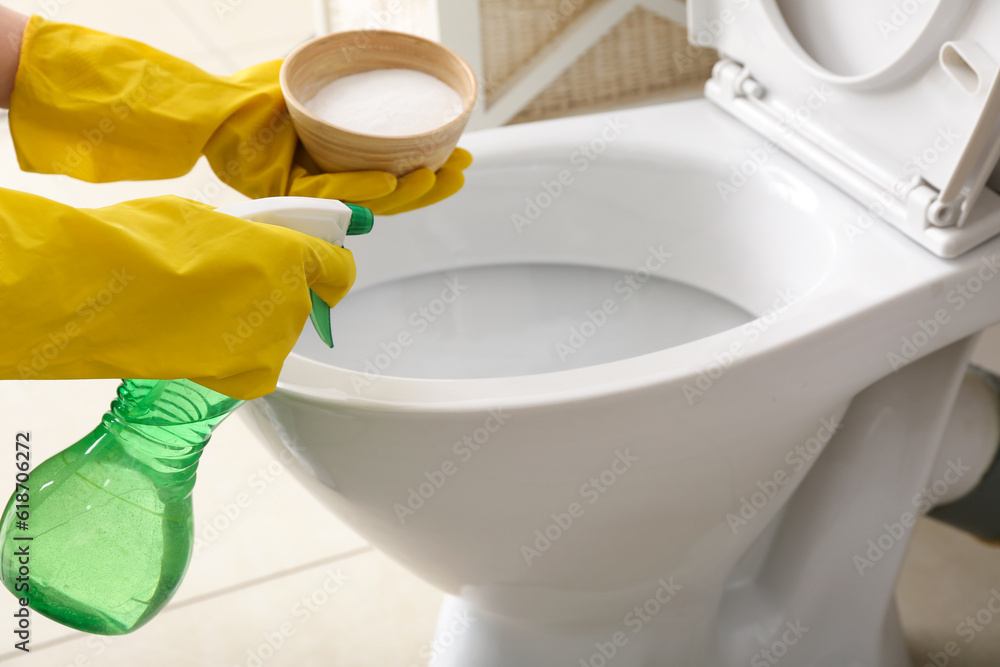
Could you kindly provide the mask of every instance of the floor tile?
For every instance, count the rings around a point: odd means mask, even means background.
[[[27,656],[19,656],[0,646],[0,662],[9,667],[62,667],[72,665],[91,667],[172,667],[179,664],[188,667],[314,667],[334,665],[338,667],[407,667],[426,664],[426,656],[441,598],[440,592],[412,577],[382,555],[372,552],[341,560],[331,560],[288,576],[194,603],[175,606],[132,635],[111,638],[83,637],[45,647]]]
[[[984,544],[962,532],[931,519],[923,519],[917,523],[897,589],[898,604],[914,665],[920,666],[937,664],[952,667],[995,667],[1000,661],[1000,616],[990,611],[988,605],[997,608],[1000,595],[1000,548]]]

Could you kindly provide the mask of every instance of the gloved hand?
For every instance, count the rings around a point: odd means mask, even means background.
[[[135,41],[33,16],[25,29],[9,115],[10,128],[20,167],[27,171],[65,174],[90,182],[171,178],[187,173],[203,153],[220,179],[251,198],[290,195],[330,198],[364,205],[377,214],[391,214],[431,204],[455,193],[464,183],[462,172],[472,161],[467,151],[458,149],[437,173],[421,168],[399,179],[383,171],[320,173],[299,142],[277,81],[281,61],[264,62],[229,77],[212,76],[189,63]]]
[[[140,199],[98,209],[77,209],[33,195],[0,188],[0,322],[0,379],[145,378],[165,379],[186,378],[236,399],[249,399],[273,392],[282,364],[302,331],[311,309],[309,286],[332,307],[347,293],[356,275],[351,252],[299,232],[216,213],[210,206],[173,196]]]

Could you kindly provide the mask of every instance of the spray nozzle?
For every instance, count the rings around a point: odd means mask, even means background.
[[[345,203],[345,204],[351,211],[351,215],[348,227],[346,231],[346,235],[363,235],[369,233],[373,227],[374,217],[372,211],[364,207]]]

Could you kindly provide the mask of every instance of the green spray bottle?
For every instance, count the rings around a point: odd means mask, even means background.
[[[191,497],[198,461],[215,428],[243,403],[187,380],[125,380],[121,383],[111,407],[94,430],[29,473],[18,473],[18,482],[0,521],[0,578],[10,591],[34,610],[66,626],[95,634],[118,635],[136,630],[161,611],[179,587],[191,558],[194,534]],[[342,246],[345,235],[364,234],[372,229],[372,213],[366,209],[336,201],[301,197],[276,197],[250,201],[218,210],[229,215],[290,228]],[[328,305],[312,293],[311,321],[323,341],[333,347]]]

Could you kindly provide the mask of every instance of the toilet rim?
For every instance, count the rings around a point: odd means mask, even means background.
[[[683,383],[693,381],[734,344],[746,341],[740,328],[763,321],[760,316],[747,324],[681,345],[609,363],[527,376],[465,379],[419,379],[386,375],[373,379],[363,392],[353,391],[351,380],[362,373],[318,362],[294,351],[288,357],[279,379],[277,394],[320,405],[332,403],[358,409],[411,412],[478,411],[501,407],[535,406],[589,400],[672,383],[680,393]],[[842,240],[833,250],[836,266],[809,292],[803,294],[742,356],[739,365],[748,365],[862,312],[876,309],[902,293],[956,271],[886,226],[866,233],[864,241],[855,245]],[[703,99],[645,107],[618,113],[638,130],[615,145],[627,154],[649,150],[664,151],[671,156],[694,156],[697,160],[726,165],[748,145],[756,145],[761,139]],[[474,169],[510,159],[526,144],[541,152],[564,149],[603,125],[610,113],[474,132],[462,140],[478,159]],[[913,259],[916,268],[886,272],[879,251],[886,247]],[[820,180],[823,195],[848,200],[848,196]],[[864,288],[873,275],[879,278],[878,290],[858,289],[845,293],[844,287]],[[719,137],[720,122],[734,134]],[[815,178],[805,166],[792,162],[801,172]],[[670,126],[683,127],[683,131],[662,131]],[[741,145],[729,145],[734,136],[741,139]]]
[[[312,402],[337,402],[357,408],[411,412],[422,411],[478,411],[496,408],[512,408],[574,402],[630,392],[657,385],[681,384],[694,381],[714,365],[729,370],[720,359],[736,345],[745,345],[746,337],[736,327],[717,334],[652,353],[582,368],[522,376],[464,379],[423,379],[384,375],[374,379],[361,396],[353,391],[351,381],[362,373],[321,363],[294,352],[286,360],[277,388],[277,393]],[[846,316],[851,310],[837,312],[812,306],[812,298],[807,295],[791,306],[812,310],[812,314],[791,313],[767,328],[768,336],[759,338],[760,344],[740,354],[740,365],[751,363],[822,328],[824,324]],[[323,377],[328,386],[319,386],[299,378]],[[757,318],[743,326],[760,323],[763,318]]]

